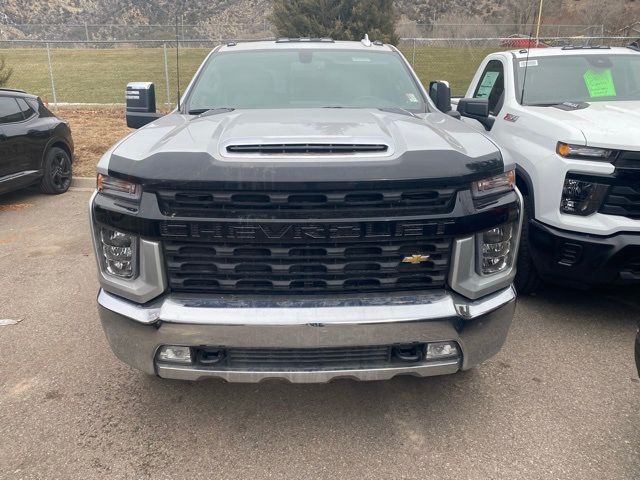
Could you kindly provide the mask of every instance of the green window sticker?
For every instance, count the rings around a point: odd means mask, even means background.
[[[611,70],[611,68],[599,71],[589,70],[582,75],[590,97],[594,98],[599,97],[616,97],[616,92]]]

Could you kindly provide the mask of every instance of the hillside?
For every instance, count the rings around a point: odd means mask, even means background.
[[[0,11],[0,38],[104,40],[121,39],[167,39],[174,35],[173,28],[156,26],[175,23],[176,10],[180,10],[179,21],[181,34],[186,38],[253,38],[273,35],[269,21],[271,0],[24,0],[3,0],[3,7]],[[536,2],[525,0],[452,0],[444,2],[440,0],[395,0],[402,25],[438,23],[508,23],[521,24],[533,21]],[[586,24],[597,25],[604,24],[612,30],[640,19],[640,2],[632,0],[610,0],[606,3],[595,0],[545,0],[545,20],[558,24],[558,11],[563,12],[560,23]],[[83,26],[73,29],[68,27],[58,28],[60,24],[75,24]],[[43,24],[26,27],[21,24]]]

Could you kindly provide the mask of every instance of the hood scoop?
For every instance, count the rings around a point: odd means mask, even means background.
[[[251,155],[342,155],[381,153],[386,152],[389,147],[385,144],[366,144],[328,143],[286,143],[268,144],[262,143],[260,144],[233,144],[227,145],[226,150],[228,154]]]

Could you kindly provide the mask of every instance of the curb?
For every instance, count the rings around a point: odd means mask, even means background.
[[[71,187],[80,188],[95,188],[96,182],[95,177],[72,177]]]

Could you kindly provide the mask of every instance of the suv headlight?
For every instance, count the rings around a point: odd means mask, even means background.
[[[471,188],[473,198],[482,198],[506,192],[513,190],[515,183],[515,170],[510,170],[502,174],[473,182]]]
[[[125,279],[133,279],[137,274],[137,253],[138,237],[134,235],[107,228],[101,227],[99,230],[99,259],[104,271],[112,276]]]
[[[98,174],[96,183],[98,192],[110,196],[124,199],[134,201],[140,200],[142,190],[140,185],[129,181],[101,174]]]
[[[568,144],[561,142],[557,142],[556,152],[561,156],[567,158],[594,160],[605,160],[609,161],[615,159],[618,153],[616,150]]]
[[[493,275],[505,271],[513,265],[515,247],[514,242],[514,230],[517,224],[509,223],[485,231],[477,234],[477,257],[478,263],[477,268],[479,275]]]

